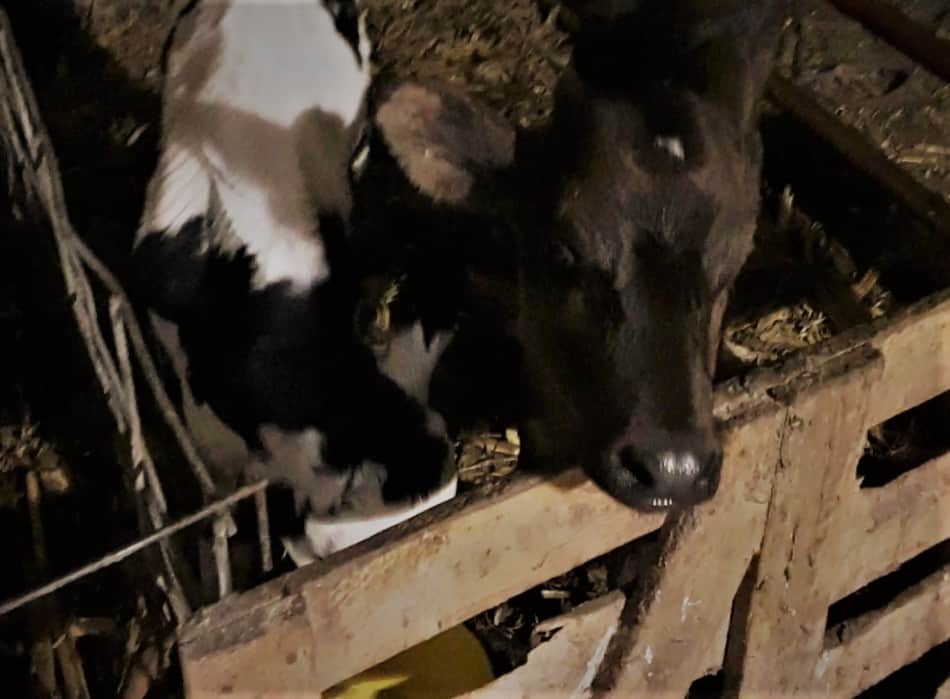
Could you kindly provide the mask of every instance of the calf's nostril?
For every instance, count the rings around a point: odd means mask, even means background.
[[[621,448],[618,454],[619,462],[620,466],[632,474],[637,481],[645,488],[653,488],[655,484],[655,477],[646,466],[633,447],[628,445]]]

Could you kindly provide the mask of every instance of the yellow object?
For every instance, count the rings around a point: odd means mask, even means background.
[[[489,660],[477,638],[463,626],[457,626],[374,667],[342,683],[323,695],[328,699],[449,699],[483,686],[494,679]]]

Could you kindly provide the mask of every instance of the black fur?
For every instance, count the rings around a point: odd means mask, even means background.
[[[359,64],[363,65],[364,61],[369,61],[371,57],[360,55],[359,38],[359,8],[355,0],[323,0],[325,6],[334,19],[335,26],[340,35],[345,39],[353,51]]]
[[[195,219],[174,236],[157,233],[146,237],[133,254],[137,268],[151,272],[140,276],[135,295],[178,326],[181,342],[190,364],[190,384],[196,399],[206,403],[254,449],[261,449],[257,429],[266,422],[290,431],[314,426],[326,435],[325,454],[327,465],[346,469],[368,458],[386,465],[390,469],[383,496],[393,500],[424,494],[437,484],[448,445],[425,432],[426,413],[416,402],[376,369],[374,357],[352,330],[358,290],[340,244],[329,242],[343,237],[325,226],[333,273],[331,280],[303,296],[292,296],[284,285],[272,285],[260,290],[251,289],[253,263],[246,255],[196,251],[203,223]]]

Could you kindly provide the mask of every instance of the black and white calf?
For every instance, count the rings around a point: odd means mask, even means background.
[[[372,351],[354,329],[360,289],[347,239],[352,203],[351,178],[367,154],[363,142],[371,49],[353,0],[201,0],[182,16],[169,45],[164,93],[162,147],[134,248],[137,300],[150,307],[155,330],[176,367],[188,427],[219,478],[232,481],[249,467],[290,485],[309,505],[317,540],[312,552],[321,555],[366,536],[420,508],[455,494],[454,464],[442,419],[427,407],[429,378],[448,336],[424,337],[417,318],[396,327],[384,349]],[[322,516],[344,517],[355,512],[342,538]]]
[[[502,164],[482,142],[465,142],[441,125],[426,132],[419,124],[449,120],[462,127],[480,108],[462,99],[450,101],[417,86],[400,87],[378,114],[379,125],[406,171],[420,189],[460,206],[495,208],[516,227],[520,241],[518,334],[530,394],[521,434],[523,460],[557,465],[580,464],[610,494],[634,507],[650,509],[704,501],[718,489],[721,453],[712,413],[712,377],[728,293],[752,248],[759,206],[761,149],[756,117],[783,18],[784,0],[572,0],[581,22],[571,61],[556,90],[552,123],[543,133],[519,139],[515,161]],[[405,145],[427,139],[439,142],[425,157]]]

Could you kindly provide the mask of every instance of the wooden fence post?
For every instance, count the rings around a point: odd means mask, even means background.
[[[636,615],[636,627],[622,627],[615,638],[624,656],[613,661],[620,664],[602,679],[613,687],[603,695],[612,697],[653,696],[685,697],[693,680],[721,669],[733,600],[762,539],[786,413],[784,406],[774,403],[754,417],[727,429],[724,439],[725,458],[720,496],[680,517],[675,523],[661,558],[660,568]]]
[[[884,365],[880,354],[865,345],[828,364],[813,376],[790,386],[777,397],[789,404],[779,461],[759,559],[750,593],[747,618],[735,620],[726,674],[728,693],[743,696],[786,696],[796,693],[812,694],[819,690],[818,663],[823,647],[827,611],[833,589],[823,583],[822,567],[836,565],[829,555],[839,550],[847,531],[834,531],[836,507],[853,487],[855,467],[865,445],[869,397]]]

